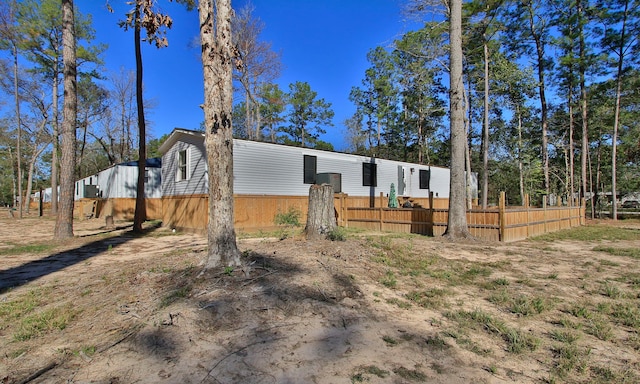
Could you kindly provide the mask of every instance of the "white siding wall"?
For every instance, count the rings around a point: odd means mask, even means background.
[[[449,169],[378,159],[373,159],[377,165],[377,187],[362,186],[362,163],[369,163],[373,160],[368,157],[242,140],[234,140],[234,194],[280,195],[303,196],[308,194],[310,184],[303,184],[303,155],[317,156],[317,173],[340,173],[342,177],[342,191],[352,196],[378,196],[381,192],[387,195],[393,182],[398,192],[400,178],[398,168],[402,166],[405,170],[405,182],[404,195],[414,197],[427,197],[431,190],[439,197],[449,197]],[[207,193],[206,162],[204,144],[204,136],[178,133],[178,138],[163,157],[162,187],[165,196]],[[176,181],[178,151],[188,148],[189,162],[189,180]],[[430,190],[419,188],[419,173],[420,169],[431,170]]]
[[[184,195],[193,194],[206,194],[208,188],[207,183],[206,160],[203,137],[199,137],[192,135],[181,135],[180,139],[162,156],[162,192],[164,196]],[[178,153],[182,150],[187,150],[188,162],[187,171],[188,175],[186,180],[177,180],[176,176],[178,165]]]
[[[104,198],[136,198],[138,170],[136,166],[132,166],[116,165],[102,171],[95,175],[92,175],[76,181],[76,190],[74,193],[74,199],[77,200],[84,197],[84,190],[86,185],[97,185],[99,189],[99,197]],[[162,168],[158,168],[148,167],[148,180],[145,184],[145,197],[150,198],[162,198],[161,181]]]

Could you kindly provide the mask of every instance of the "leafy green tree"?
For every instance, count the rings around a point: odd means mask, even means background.
[[[160,138],[156,138],[150,139],[148,145],[147,144],[148,157],[150,158],[154,158],[161,157],[161,155],[159,151],[159,147],[169,138],[169,134],[163,134]]]
[[[544,178],[544,191],[549,194],[549,164],[548,141],[548,116],[547,87],[547,77],[553,66],[553,62],[550,58],[548,48],[551,36],[551,23],[549,11],[546,7],[547,3],[540,0],[528,0],[521,2],[514,2],[509,10],[505,29],[506,39],[512,52],[522,56],[531,58],[535,64],[538,86],[538,94],[540,106],[541,142],[541,149]]]
[[[23,45],[26,56],[34,65],[33,70],[43,74],[46,80],[51,83],[53,135],[53,146],[51,170],[52,204],[52,213],[56,215],[58,200],[58,166],[60,121],[59,116],[59,89],[62,72],[62,28],[62,10],[59,0],[25,0],[20,2],[19,11],[19,18],[20,28],[28,38]],[[90,16],[83,15],[75,10],[75,26],[77,45],[76,51],[78,70],[88,66],[87,70],[82,70],[81,74],[92,77],[98,77],[94,67],[103,64],[100,57],[106,48],[105,44],[94,44],[95,34]]]
[[[398,143],[403,152],[401,156],[394,157],[407,161],[416,161],[421,164],[426,163],[431,164],[429,143],[437,130],[441,129],[442,119],[445,115],[445,106],[441,96],[445,92],[439,81],[441,74],[441,68],[433,63],[442,55],[440,47],[434,44],[434,39],[441,39],[441,33],[436,38],[433,33],[435,26],[429,24],[420,30],[408,33],[395,42],[394,57],[402,106],[402,111],[398,115],[398,133],[402,136]]]
[[[307,82],[296,82],[289,85],[290,91],[287,97],[290,107],[288,118],[289,126],[283,127],[282,131],[287,134],[292,142],[303,147],[307,146],[314,147],[320,135],[326,133],[326,130],[322,127],[333,126],[332,120],[334,116],[334,112],[331,108],[331,103],[327,102],[322,98],[317,98],[317,92],[313,91]]]
[[[262,86],[258,93],[258,98],[260,102],[260,115],[262,116],[263,128],[266,132],[262,134],[267,136],[269,141],[273,143],[278,141],[277,133],[280,129],[280,125],[286,120],[283,115],[286,109],[288,100],[288,96],[281,90],[277,84],[273,84],[267,83]]]
[[[614,116],[613,121],[611,164],[612,170],[611,174],[612,208],[612,219],[617,221],[617,147],[618,143],[624,75],[633,63],[637,63],[633,50],[638,48],[638,33],[640,29],[640,5],[637,1],[627,0],[612,0],[604,4],[600,3],[598,7],[601,11],[598,16],[604,26],[603,37],[601,41],[601,45],[605,51],[612,58],[611,65],[615,71],[614,76],[616,83]]]
[[[493,92],[496,97],[496,104],[502,105],[511,111],[511,119],[505,124],[504,129],[494,131],[496,145],[501,146],[494,153],[503,153],[506,161],[513,165],[517,165],[517,169],[520,203],[524,202],[524,193],[533,194],[525,187],[532,182],[525,177],[529,172],[528,165],[532,163],[536,155],[536,141],[532,139],[537,137],[533,128],[536,122],[533,113],[533,109],[528,105],[528,101],[534,97],[536,84],[531,69],[526,68],[521,69],[515,62],[498,53],[492,62],[492,71],[497,74],[494,78]],[[493,175],[497,175],[501,172],[493,172]],[[493,188],[498,192],[503,189]],[[533,180],[541,182],[540,186],[543,180]],[[497,164],[503,164],[500,160]]]
[[[470,37],[467,41],[467,61],[475,61],[477,68],[482,68],[481,83],[476,86],[483,91],[483,100],[482,149],[482,163],[481,204],[484,210],[487,206],[489,173],[490,122],[490,85],[493,73],[490,72],[490,54],[495,55],[498,51],[499,47],[493,38],[501,28],[497,17],[504,1],[486,0],[477,0],[466,3],[463,9],[465,15],[470,21]],[[482,55],[474,54],[481,51]]]
[[[249,130],[252,129],[248,126],[247,119],[247,105],[245,101],[237,103],[233,105],[232,117],[233,137],[240,139],[249,139]]]

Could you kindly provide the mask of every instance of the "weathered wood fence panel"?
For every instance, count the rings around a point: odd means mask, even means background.
[[[502,193],[499,207],[485,210],[477,209],[467,210],[467,221],[469,230],[472,235],[485,240],[506,242],[522,240],[530,237],[573,227],[584,224],[585,212],[584,202],[581,206],[565,207],[545,207],[540,208],[524,207],[507,208],[504,203],[506,199]],[[448,218],[448,209],[401,208],[397,209],[383,208],[357,208],[347,207],[344,226],[373,230],[421,234],[433,236],[440,236],[445,232]]]
[[[411,199],[413,204],[421,208],[387,208],[388,200],[382,194],[372,200],[367,197],[352,197],[345,194],[336,194],[334,198],[336,218],[339,226],[360,228],[375,231],[381,231],[424,234],[430,236],[441,236],[446,230],[448,218],[448,210],[442,206],[449,203],[447,199]],[[504,203],[506,199],[502,195],[500,206],[485,210],[473,209],[467,211],[467,220],[470,233],[476,237],[493,241],[515,241],[557,230],[583,225],[585,221],[585,205],[569,207],[506,207]],[[239,195],[235,195],[235,226],[237,231],[247,231],[268,230],[276,228],[275,219],[278,214],[286,214],[291,210],[298,211],[300,223],[305,225],[308,206],[308,196]],[[166,227],[202,232],[206,232],[208,217],[208,195],[177,196],[146,200],[147,219],[161,219]],[[132,220],[135,209],[135,199],[83,199],[76,202],[77,218],[91,204],[95,204],[96,217],[112,216],[117,219]]]
[[[74,217],[80,219],[84,219],[88,217],[89,207],[95,206],[92,216],[97,218],[111,216],[119,220],[133,220],[135,210],[136,198],[118,198],[106,199],[84,198],[74,202]],[[146,214],[147,220],[159,220],[163,219],[163,201],[159,198],[145,198]]]

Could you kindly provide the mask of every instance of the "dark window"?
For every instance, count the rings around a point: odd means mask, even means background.
[[[187,164],[187,151],[185,150],[181,150],[178,154],[178,170],[177,179],[178,181],[187,180],[188,173]]]
[[[149,170],[147,169],[145,169],[144,174],[144,182],[145,184],[149,182]]]
[[[317,157],[309,155],[304,155],[304,162],[303,166],[304,178],[304,184],[316,184],[317,166]]]
[[[377,168],[375,163],[363,163],[363,186],[371,186],[376,187],[377,185]]]
[[[422,189],[430,189],[430,170],[420,170],[419,173],[419,188]]]

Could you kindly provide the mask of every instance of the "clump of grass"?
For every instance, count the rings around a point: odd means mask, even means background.
[[[588,319],[592,317],[592,314],[587,303],[576,303],[568,309],[568,313],[569,313],[574,316],[580,318]]]
[[[387,303],[395,305],[402,309],[408,309],[412,307],[412,305],[408,302],[403,301],[396,298],[392,298],[386,300]]]
[[[274,221],[276,225],[279,225],[293,227],[297,227],[301,226],[300,219],[302,215],[299,209],[294,207],[290,207],[286,213],[280,212],[275,215]]]
[[[595,318],[590,319],[586,327],[585,332],[594,336],[603,341],[607,341],[613,338],[613,330],[609,322],[602,318],[598,317],[593,317]]]
[[[391,336],[386,335],[382,337],[383,341],[385,342],[387,346],[395,346],[399,344],[399,341]]]
[[[587,367],[589,352],[589,350],[581,350],[577,345],[565,343],[561,345],[556,346],[552,349],[557,360],[554,371],[559,377],[564,378],[573,372],[584,372]]]
[[[11,301],[0,303],[0,331],[6,328],[16,320],[22,318],[36,309],[39,308],[46,298],[49,289],[37,288],[23,295],[22,295]]]
[[[450,346],[446,343],[447,342],[438,335],[434,335],[436,336],[430,336],[425,339],[425,343],[432,349],[437,350],[441,350],[448,349]]]
[[[508,286],[510,283],[508,279],[504,278],[497,278],[492,281],[493,285],[498,286]]]
[[[600,259],[599,262],[601,266],[605,266],[614,267],[620,266],[620,264],[616,262],[605,259]],[[599,272],[600,272],[604,269],[599,267],[599,268],[595,269]]]
[[[179,288],[172,291],[162,298],[160,305],[160,308],[164,308],[181,299],[187,297],[192,287],[187,285]]]
[[[522,316],[528,316],[541,313],[547,310],[551,307],[551,303],[545,298],[537,296],[530,297],[525,295],[512,296],[508,290],[503,289],[487,297],[489,301],[495,304],[504,306],[512,313]]]
[[[593,248],[593,251],[602,252],[610,254],[616,256],[628,257],[636,259],[640,259],[640,248],[616,248],[608,246],[598,246]]]
[[[382,369],[374,365],[365,366],[359,367],[356,373],[351,376],[351,382],[353,383],[369,381],[366,375],[367,374],[376,376],[380,378],[385,378],[389,376],[390,372]]]
[[[541,236],[534,237],[533,240],[546,241],[568,240],[589,241],[612,240],[636,240],[640,239],[640,232],[636,230],[631,229],[594,225],[588,225],[546,234]]]
[[[413,381],[422,382],[426,381],[427,377],[425,374],[417,370],[411,370],[404,367],[400,367],[395,369],[392,371],[401,377],[406,380]]]
[[[579,334],[574,332],[568,331],[557,330],[553,330],[550,334],[551,338],[562,343],[566,343],[571,344],[575,343],[580,338]]]
[[[380,281],[383,285],[389,288],[395,288],[397,284],[397,280],[393,271],[387,271],[385,275]]]
[[[460,276],[460,280],[466,282],[475,280],[478,276],[487,277],[492,274],[492,270],[487,267],[479,265],[472,265],[470,268],[465,270]]]
[[[16,331],[13,336],[14,340],[19,341],[26,341],[57,329],[60,330],[65,329],[68,323],[76,316],[76,312],[69,306],[46,309],[40,312],[29,315],[20,320]]]
[[[613,306],[611,315],[620,323],[627,326],[640,330],[640,311],[637,305],[632,302],[625,303],[619,303]]]
[[[524,333],[519,330],[510,327],[500,320],[480,310],[475,310],[470,312],[466,311],[460,311],[453,313],[447,313],[444,315],[456,321],[462,326],[480,327],[487,332],[501,337],[507,344],[507,351],[514,353],[521,353],[527,351],[535,351],[540,344],[540,340],[528,334]]]
[[[423,291],[413,291],[406,294],[405,297],[411,301],[422,307],[427,308],[433,308],[433,309],[442,307],[446,303],[445,297],[451,293],[445,289],[437,288],[431,288]]]
[[[94,355],[96,353],[97,349],[95,346],[84,346],[78,350],[73,352],[73,354],[77,356],[83,354],[88,357],[90,357]]]
[[[571,319],[567,317],[564,317],[558,321],[558,325],[559,324],[565,328],[571,329],[578,330],[582,329],[582,324],[579,322],[575,322],[571,320]]]
[[[342,227],[335,227],[334,229],[327,233],[327,239],[331,241],[345,241],[347,236],[347,234],[346,230]]]
[[[522,295],[515,298],[511,304],[510,309],[513,313],[524,316],[527,316],[535,314],[539,314],[548,309],[550,305],[547,300],[541,297],[530,297]]]
[[[467,335],[463,334],[459,329],[451,329],[443,332],[443,335],[450,337],[454,339],[456,343],[465,349],[470,351],[480,356],[487,356],[491,354],[491,349],[486,348],[482,348],[479,344],[470,339]]]
[[[558,274],[557,272],[553,272],[549,274],[545,277],[548,279],[554,280],[558,278]]]
[[[282,212],[277,213],[274,219],[274,223],[279,226],[283,227],[275,232],[276,236],[281,240],[283,240],[292,237],[295,233],[294,229],[301,226],[300,219],[302,215],[299,209],[294,207],[290,207],[288,211],[284,213]]]
[[[614,299],[620,298],[622,297],[622,293],[620,289],[609,281],[604,282],[603,290],[603,294],[608,297]]]
[[[41,253],[53,250],[55,246],[54,244],[30,244],[28,245],[15,245],[8,248],[4,248],[0,249],[0,256],[9,256],[26,254],[33,253]]]
[[[488,301],[495,304],[500,305],[504,305],[508,303],[513,299],[507,289],[502,289],[492,294],[488,297]]]
[[[380,378],[384,378],[388,376],[389,376],[390,372],[379,368],[378,367],[373,365],[369,365],[369,366],[362,367],[362,371],[365,373],[370,374],[376,376]]]

